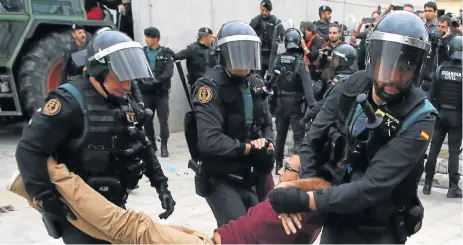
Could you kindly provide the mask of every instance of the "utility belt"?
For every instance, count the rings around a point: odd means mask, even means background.
[[[413,205],[409,208],[405,208],[404,206],[394,206],[392,212],[386,212],[387,214],[383,214],[383,217],[379,217],[380,213],[383,209],[378,208],[376,217],[369,215],[368,210],[363,213],[350,216],[340,216],[336,215],[327,221],[327,224],[331,224],[340,227],[347,227],[351,229],[361,231],[359,232],[378,233],[391,232],[393,235],[397,243],[405,243],[407,238],[417,233],[421,228],[424,215],[424,209],[421,202],[418,197],[414,197]]]
[[[91,187],[103,196],[109,201],[113,203],[118,206],[122,206],[126,203],[127,197],[127,190],[131,190],[135,189],[139,181],[143,175],[144,167],[143,162],[135,160],[136,161],[129,161],[121,163],[118,167],[119,171],[117,175],[113,175],[106,173],[89,173],[86,175],[85,182]]]
[[[247,170],[243,170],[241,173],[225,174],[213,174],[207,171],[203,163],[191,159],[188,164],[188,168],[192,169],[195,173],[194,179],[196,192],[200,197],[205,197],[209,195],[211,186],[215,185],[218,179],[222,180],[226,180],[245,186],[250,187],[255,186],[259,183],[259,179],[260,175],[254,171],[253,167]]]

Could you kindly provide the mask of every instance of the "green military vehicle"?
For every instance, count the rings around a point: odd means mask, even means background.
[[[83,25],[90,34],[102,27],[109,26],[114,27],[112,21],[88,20],[85,9],[87,4],[97,0],[0,0],[0,125],[25,119],[30,118],[37,109],[41,107],[48,92],[58,86],[60,82],[61,61],[72,40],[71,27],[73,23]],[[98,0],[98,2],[112,9],[116,8],[120,0]]]

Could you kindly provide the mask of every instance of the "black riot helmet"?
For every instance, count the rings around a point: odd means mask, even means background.
[[[261,42],[254,29],[244,22],[240,21],[233,21],[223,24],[217,35],[217,50],[218,60],[221,65],[223,65],[230,74],[236,76],[247,76],[251,70],[261,70],[261,65],[260,52]]]
[[[428,33],[421,19],[413,13],[401,10],[392,12],[383,17],[377,24],[368,38],[367,59],[367,72],[374,81],[375,91],[378,96],[386,102],[402,98],[404,92],[406,92],[412,84],[417,84],[423,62],[430,49],[430,45],[428,41]]]
[[[451,40],[450,45],[449,53],[452,59],[461,60],[463,59],[462,47],[463,37],[461,36],[456,36]]]
[[[302,36],[298,29],[292,28],[288,28],[290,29],[286,30],[284,40],[285,46],[287,50],[294,49],[296,49],[301,50],[302,46],[301,45]]]
[[[132,40],[129,36],[121,32],[107,29],[103,29],[97,33],[87,47],[86,69],[89,76],[91,76],[101,83],[103,83],[106,76],[109,72],[113,72],[121,82],[138,79],[149,78],[153,78],[153,75],[151,71],[145,55],[142,48],[141,44]]]
[[[332,52],[332,56],[330,64],[335,71],[340,71],[345,70],[352,66],[355,63],[357,63],[357,57],[358,59],[357,51],[355,48],[348,44],[339,44]]]

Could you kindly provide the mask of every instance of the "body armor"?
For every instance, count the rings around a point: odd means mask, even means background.
[[[300,64],[301,60],[301,57],[293,54],[286,53],[279,56],[275,69],[280,70],[281,74],[279,81],[277,81],[277,87],[279,91],[286,92],[302,92],[303,88],[301,82],[300,74],[297,72],[297,68]]]
[[[207,73],[204,78],[215,83],[219,91],[219,97],[222,101],[222,111],[224,118],[223,130],[224,134],[232,138],[237,139],[241,142],[245,142],[262,137],[260,130],[266,116],[264,108],[266,102],[263,89],[264,83],[253,74],[243,79],[247,80],[243,86],[249,86],[252,98],[252,103],[253,121],[250,126],[246,126],[246,118],[245,107],[251,105],[245,105],[243,96],[237,83],[233,81],[224,70],[214,69]],[[239,157],[235,159],[225,159],[214,156],[202,156],[204,165],[208,171],[219,174],[224,173],[240,173],[244,168],[248,172],[251,165],[247,156]],[[227,161],[218,168],[216,163]]]
[[[186,64],[188,72],[188,80],[191,86],[197,79],[204,75],[204,74],[209,68],[213,68],[217,63],[216,62],[215,52],[212,47],[208,47],[198,42],[191,45],[193,50],[195,54],[191,58],[187,60]]]
[[[261,18],[259,24],[259,28],[257,28],[256,32],[259,37],[262,41],[261,50],[263,54],[269,54],[270,51],[272,46],[272,43],[271,43],[273,35],[273,32],[277,23],[276,22],[277,20],[275,16],[271,15],[265,20]]]
[[[138,181],[141,177],[143,168],[139,158],[135,157],[127,157],[123,156],[122,152],[129,147],[131,143],[127,135],[126,129],[127,121],[135,120],[135,114],[129,112],[123,113],[119,106],[109,102],[102,96],[98,92],[89,81],[84,78],[80,78],[71,81],[67,84],[63,85],[69,91],[69,87],[73,87],[82,97],[76,98],[82,109],[84,121],[84,125],[82,133],[71,140],[66,144],[59,147],[57,158],[58,162],[65,162],[70,170],[83,178],[87,183],[110,201],[118,205],[123,205],[127,196],[126,189],[134,189]],[[77,97],[75,92],[70,91],[73,96]]]
[[[462,105],[462,77],[461,64],[455,65],[448,62],[441,65],[437,72],[436,76],[437,78],[434,87],[434,98],[437,106],[444,109],[453,109],[461,111]]]

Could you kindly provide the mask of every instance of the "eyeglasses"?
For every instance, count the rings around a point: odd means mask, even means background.
[[[285,172],[287,171],[296,172],[294,173],[299,173],[299,171],[294,169],[290,167],[288,162],[285,162],[285,164],[284,168]]]

